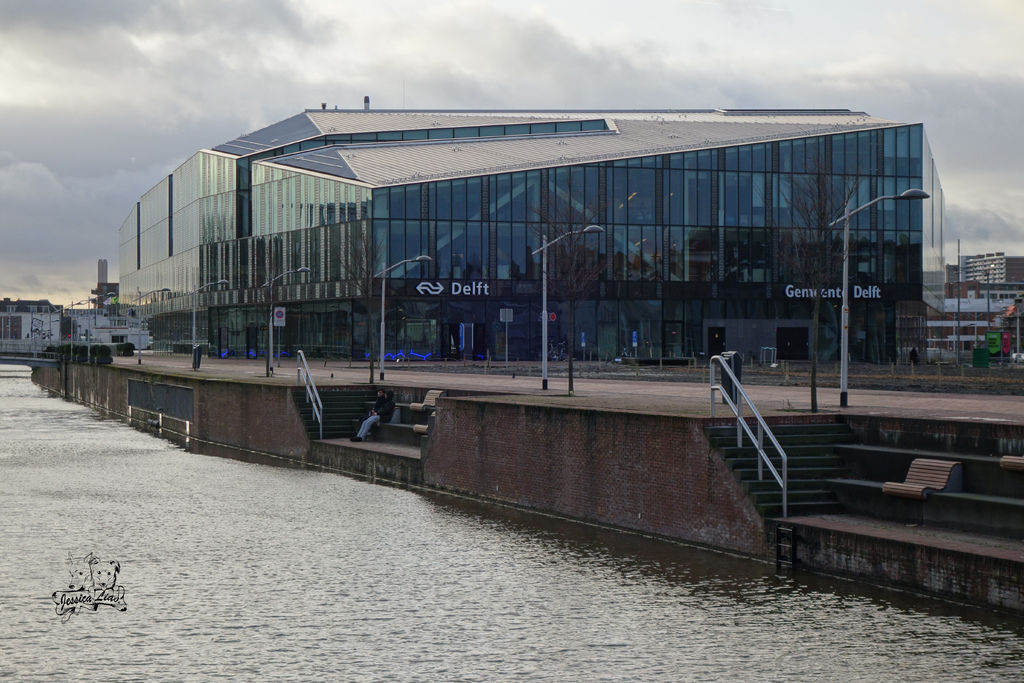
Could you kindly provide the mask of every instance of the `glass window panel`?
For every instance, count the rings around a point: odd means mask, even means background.
[[[895,129],[889,128],[883,131],[883,174],[890,176],[895,175],[896,169],[896,134]]]
[[[780,172],[792,172],[792,145],[791,141],[783,141],[778,143],[779,153],[779,168]]]
[[[848,174],[857,174],[857,168],[858,151],[857,142],[857,133],[847,133],[843,138],[845,150],[844,153],[844,172]]]
[[[667,207],[666,222],[675,225],[682,225],[683,221],[683,200],[684,196],[682,179],[684,175],[682,171],[675,170],[666,172],[667,181],[665,191],[667,198]]]
[[[792,155],[793,171],[797,173],[804,173],[806,170],[806,164],[805,141],[802,139],[792,140]]]
[[[909,131],[909,175],[918,177],[922,175],[922,132],[923,130],[921,126],[913,126]],[[919,206],[921,202],[908,202]]]
[[[477,223],[468,223],[466,226],[466,264],[464,277],[469,278],[476,278],[484,276],[483,260],[481,226]]]
[[[627,199],[628,209],[628,222],[632,224],[650,224],[654,222],[655,216],[655,200],[654,169],[637,169],[628,170],[628,178],[629,182]]]
[[[896,176],[905,176],[909,174],[909,130],[905,127],[901,127],[896,130]]]
[[[766,165],[765,144],[758,144],[751,147],[751,154],[752,158],[751,163],[751,170],[756,171],[766,171]]]
[[[511,174],[511,217],[513,221],[523,221],[528,219],[526,211],[526,174],[522,172]],[[536,215],[531,218],[536,221]]]
[[[712,199],[711,193],[712,189],[711,176],[711,171],[698,171],[698,224],[705,225],[711,225],[712,221],[711,209]]]
[[[436,227],[436,242],[437,274],[439,278],[452,278],[451,255],[452,231],[451,223],[446,221],[438,221]]]
[[[405,187],[391,187],[389,195],[389,217],[393,219],[400,219],[405,218],[406,213],[405,200]]]
[[[612,279],[616,280],[625,281],[626,279],[628,253],[627,242],[627,234],[625,226],[614,226],[612,229],[613,250],[612,257]]]
[[[837,135],[831,137],[832,145],[832,172],[836,174],[840,174],[845,172],[844,161],[844,149],[843,136]]]
[[[765,200],[764,183],[765,175],[761,173],[755,173],[752,175],[751,190],[751,224],[755,226],[765,226]]]
[[[468,127],[466,128],[456,128],[454,131],[454,138],[470,138],[479,136],[480,130],[478,127]]]
[[[466,204],[467,200],[466,193],[466,179],[458,179],[451,181],[452,193],[451,207],[452,214],[452,218],[456,220],[465,220],[466,216]]]
[[[685,272],[685,262],[683,256],[683,227],[671,227],[666,229],[666,243],[665,248],[669,261],[669,281],[683,281]]]
[[[465,222],[459,221],[453,221],[452,225],[451,242],[452,246],[451,259],[451,277],[454,279],[460,279],[466,277],[467,257],[467,247],[466,226]]]
[[[497,194],[496,192],[497,213],[495,219],[499,221],[511,221],[510,203],[511,195],[510,191],[511,181],[509,174],[503,174],[498,176],[497,181]]]
[[[725,170],[730,171],[738,170],[738,150],[734,147],[725,148]]]
[[[403,131],[403,140],[423,140],[427,139],[427,130],[414,130],[412,131]]]
[[[466,184],[466,214],[468,219],[473,220],[480,220],[482,217],[482,190],[481,192],[482,182],[480,177],[468,178]]]
[[[739,165],[738,170],[743,171],[750,171],[752,166],[751,156],[752,152],[750,146],[743,146],[738,149],[739,159]]]
[[[643,276],[642,242],[643,238],[640,227],[631,227],[628,229],[627,246],[627,280],[634,281],[640,280]]]
[[[684,261],[685,267],[684,280],[694,282],[705,282],[712,281],[717,268],[714,257],[715,253],[714,247],[716,238],[714,229],[702,227],[687,227],[685,231],[684,252]]]
[[[509,279],[512,264],[511,243],[511,238],[512,232],[511,225],[507,223],[499,223],[496,227],[496,232],[495,237],[496,243],[495,247],[496,261],[496,277],[499,279]]]
[[[436,182],[436,217],[439,219],[450,219],[452,216],[452,208],[451,185],[449,181]]]
[[[752,199],[751,173],[740,173],[738,176],[738,205],[739,225],[744,226],[751,226],[751,221]]]
[[[529,261],[527,257],[528,242],[526,225],[522,223],[516,223],[511,225],[511,251],[510,278],[514,280],[523,279],[529,277]]]

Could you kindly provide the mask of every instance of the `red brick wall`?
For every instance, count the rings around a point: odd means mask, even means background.
[[[765,557],[769,555],[762,521],[724,462],[712,454],[702,428],[707,420],[578,409],[504,404],[469,398],[442,398],[424,464],[424,484],[575,518]]]
[[[68,385],[77,401],[123,416],[127,415],[127,384],[130,379],[184,387],[193,390],[193,414],[196,418],[191,425],[191,434],[194,438],[223,446],[228,446],[278,455],[304,457],[309,451],[309,441],[291,395],[292,387],[284,385],[263,385],[256,383],[209,381],[199,377],[154,374],[114,365],[71,364]],[[59,393],[62,380],[55,368],[38,368],[33,371],[33,382]],[[196,444],[195,449],[202,453],[202,447]]]

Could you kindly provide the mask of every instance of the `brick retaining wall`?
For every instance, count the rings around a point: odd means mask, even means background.
[[[703,431],[707,419],[622,413],[591,409],[519,405],[466,398],[442,398],[424,464],[424,484],[532,509],[762,557],[770,557],[762,521],[722,459],[713,454]]]

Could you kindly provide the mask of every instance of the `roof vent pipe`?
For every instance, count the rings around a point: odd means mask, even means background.
[[[368,96],[364,96],[364,110],[370,110],[370,97]]]
[[[327,103],[326,102],[322,102],[321,105],[322,110],[326,110]]]

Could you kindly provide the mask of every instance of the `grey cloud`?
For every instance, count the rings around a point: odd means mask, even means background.
[[[5,19],[0,34],[17,32],[32,29],[59,34],[65,33],[82,37],[96,31],[119,30],[187,34],[212,28],[241,35],[248,35],[272,29],[293,31],[309,35],[302,16],[293,4],[284,0],[220,0],[213,2],[198,0],[76,0],[70,2],[66,0],[0,0],[0,15]]]

